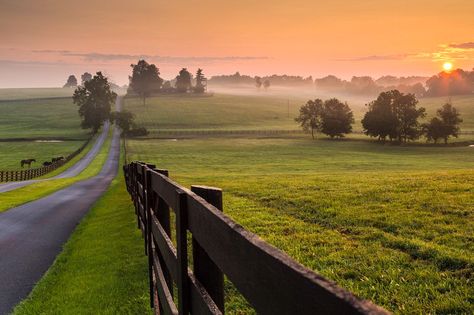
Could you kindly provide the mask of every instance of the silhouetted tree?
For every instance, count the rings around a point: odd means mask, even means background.
[[[94,133],[98,131],[102,125],[110,116],[111,106],[114,102],[117,95],[111,89],[107,77],[103,76],[101,72],[98,72],[91,80],[87,81],[84,85],[77,88],[74,93],[73,98],[74,103],[79,107],[79,114],[82,120],[81,125],[82,129],[87,129],[91,128]]]
[[[132,129],[134,118],[135,117],[133,113],[129,111],[125,110],[121,110],[123,111],[117,112],[115,111],[111,113],[110,118],[111,122],[117,123],[118,128],[119,126],[122,131],[122,133],[126,135]]]
[[[81,77],[82,85],[86,84],[84,83],[92,79],[92,74],[91,74],[87,72],[85,72],[85,73],[81,75]]]
[[[332,138],[337,137],[344,137],[344,134],[349,134],[352,130],[352,125],[354,122],[353,114],[350,108],[347,103],[343,103],[336,98],[332,98],[324,102],[321,114],[321,132],[328,135]]]
[[[203,70],[199,68],[196,73],[196,85],[194,89],[195,93],[204,93],[206,88],[206,79],[203,73]]]
[[[176,87],[179,93],[185,93],[189,90],[190,90],[192,86],[191,81],[192,80],[190,72],[185,68],[183,68],[179,73],[179,74],[176,78]]]
[[[263,82],[263,86],[266,91],[270,86],[271,84],[269,80],[267,79]]]
[[[77,79],[74,75],[70,75],[67,80],[67,81],[63,87],[65,88],[76,87],[78,82],[77,83]]]
[[[405,94],[401,93],[397,90],[390,91],[381,93],[376,100],[368,104],[369,109],[362,120],[363,129],[366,134],[373,137],[377,137],[381,140],[385,140],[387,136],[392,140],[397,139],[400,143],[410,140],[418,139],[423,129],[417,119],[425,117],[425,108],[416,108],[418,101],[414,94]]]
[[[301,107],[299,111],[299,116],[294,120],[299,123],[305,132],[311,132],[312,137],[314,140],[314,131],[320,130],[321,126],[321,115],[323,108],[323,101],[321,99],[309,100],[306,104]]]
[[[428,141],[433,141],[437,144],[438,139],[444,139],[445,144],[447,144],[449,137],[453,136],[457,138],[460,130],[459,125],[463,121],[460,117],[460,114],[454,106],[450,103],[446,103],[443,107],[437,110],[437,117],[432,118],[429,123],[424,125],[424,131]]]
[[[257,76],[255,78],[255,85],[259,90],[262,86],[262,82],[261,77]]]
[[[460,69],[457,69],[450,72],[442,72],[437,75],[433,76],[426,81],[427,89],[426,95],[431,96],[444,96],[464,94],[470,94],[474,93],[474,71],[471,72]]]
[[[145,106],[146,102],[146,98],[153,93],[159,92],[163,82],[163,79],[159,76],[160,74],[159,69],[153,64],[149,64],[144,60],[139,60],[136,65],[132,64],[132,76],[129,77],[130,83],[130,89],[132,90],[143,99],[143,105]]]

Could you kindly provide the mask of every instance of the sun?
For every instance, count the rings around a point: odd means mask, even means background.
[[[445,62],[443,65],[443,69],[447,72],[451,71],[453,67],[452,63],[450,62]]]

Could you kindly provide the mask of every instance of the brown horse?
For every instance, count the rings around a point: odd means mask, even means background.
[[[24,159],[26,160],[21,160],[21,166],[23,169],[24,165],[28,165],[28,167],[31,167],[31,163],[36,162],[36,159]]]
[[[55,163],[65,159],[64,156],[60,156],[58,157],[52,158],[52,163]]]

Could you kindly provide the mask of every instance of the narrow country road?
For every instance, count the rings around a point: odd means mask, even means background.
[[[3,184],[0,184],[0,193],[11,191],[20,188],[24,187],[36,182],[62,178],[68,178],[76,176],[84,170],[92,161],[98,153],[103,145],[107,137],[109,130],[110,125],[107,121],[104,125],[102,133],[100,135],[89,152],[75,164],[60,174],[56,176],[50,178],[44,179],[40,179],[15,182],[11,182]]]
[[[49,268],[77,225],[83,217],[106,190],[118,171],[120,152],[120,132],[115,128],[108,157],[99,174],[89,179],[78,182],[45,197],[9,210],[0,214],[0,315],[8,314],[14,307],[29,294],[34,286]],[[117,98],[117,108],[120,109],[121,98]]]

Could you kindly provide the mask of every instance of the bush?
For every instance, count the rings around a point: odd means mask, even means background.
[[[139,128],[134,128],[130,130],[127,132],[127,136],[131,137],[135,137],[144,136],[148,135],[149,133],[146,128],[142,127],[137,127]]]

